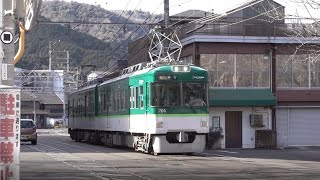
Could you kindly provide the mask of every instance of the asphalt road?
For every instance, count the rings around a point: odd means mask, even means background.
[[[74,142],[69,138],[65,129],[59,129],[57,130],[39,130],[38,145],[32,145],[28,143],[21,143],[21,152],[20,179],[36,180],[65,179],[63,180],[74,179],[81,180],[88,179],[93,180],[98,179],[102,179],[106,180],[111,179],[117,180],[124,179],[188,179],[230,179],[320,179],[320,148],[306,148],[279,150],[210,150],[203,153],[190,156],[173,154],[154,156],[137,152],[127,148],[112,148],[88,144],[83,142]]]

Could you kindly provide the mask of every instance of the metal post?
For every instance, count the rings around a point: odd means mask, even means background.
[[[167,29],[169,25],[170,20],[169,13],[169,0],[164,0],[164,25],[165,29],[164,32],[166,36],[168,36],[170,32],[169,29]],[[169,54],[170,49],[169,46],[170,42],[166,39],[164,40],[163,41],[163,48],[165,53],[168,54]],[[169,58],[170,60],[170,57]]]

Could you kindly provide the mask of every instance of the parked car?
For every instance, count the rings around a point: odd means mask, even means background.
[[[36,145],[37,143],[37,136],[36,127],[34,121],[31,119],[21,119],[21,133],[20,140],[23,141],[31,141],[32,145]]]

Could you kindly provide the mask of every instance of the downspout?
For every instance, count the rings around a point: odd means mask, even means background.
[[[25,49],[25,30],[21,22],[19,24],[20,33],[19,44],[19,48],[17,53],[14,58],[14,60],[12,64],[14,65],[20,60],[24,53]]]

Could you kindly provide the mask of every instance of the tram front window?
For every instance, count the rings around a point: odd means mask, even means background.
[[[181,102],[180,97],[181,97],[180,92],[180,85],[177,83],[153,83],[152,86],[152,106],[164,107],[179,106],[180,106]]]
[[[151,86],[151,92],[152,98],[151,105],[153,106],[162,107],[185,106],[206,106],[207,92],[205,83],[153,83]]]
[[[183,99],[185,103],[185,105],[190,106],[207,106],[207,95],[206,84],[202,83],[184,83],[182,84],[183,94]]]

